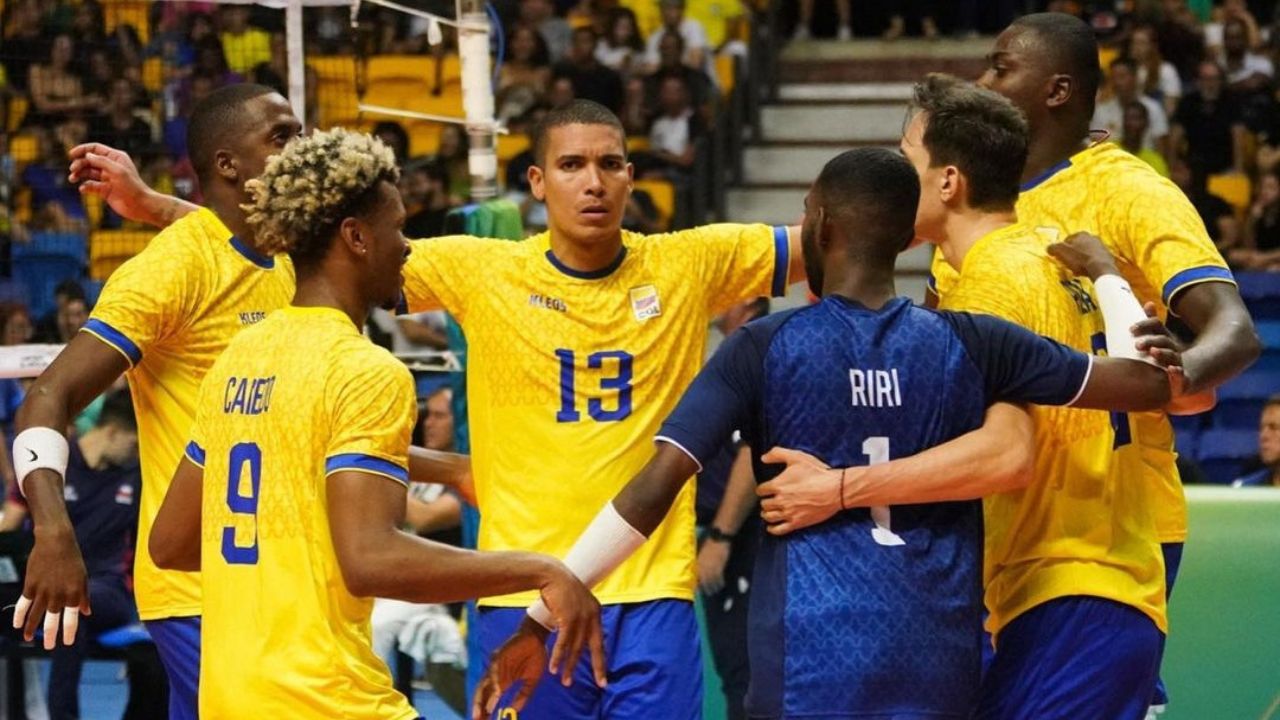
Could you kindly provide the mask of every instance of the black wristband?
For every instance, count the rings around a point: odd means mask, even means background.
[[[706,530],[705,537],[706,540],[729,543],[732,542],[735,536],[731,534],[725,533],[713,525]]]

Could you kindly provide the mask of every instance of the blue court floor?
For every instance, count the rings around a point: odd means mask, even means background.
[[[85,665],[80,689],[81,707],[81,716],[87,720],[115,720],[120,718],[127,700],[127,684],[123,676],[123,664],[111,662],[90,662]],[[435,694],[428,691],[416,691],[414,701],[415,706],[427,720],[461,720],[461,716],[455,713],[440,701]],[[41,676],[41,688],[45,687],[48,665],[47,661],[39,661]]]

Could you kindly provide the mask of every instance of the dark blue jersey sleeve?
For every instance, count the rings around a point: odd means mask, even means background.
[[[663,424],[656,438],[679,446],[699,463],[700,469],[720,451],[732,437],[735,430],[742,430],[758,407],[763,375],[764,350],[767,344],[767,335],[761,332],[766,326],[757,323],[740,329],[727,338],[685,392],[676,408]]]
[[[948,320],[985,379],[987,396],[989,402],[1004,401],[1051,405],[1068,405],[1078,397],[1088,377],[1092,357],[1014,324],[992,316],[959,312],[943,312],[943,316]]]

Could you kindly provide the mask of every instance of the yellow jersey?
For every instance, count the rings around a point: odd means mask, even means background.
[[[371,344],[345,314],[333,308],[286,307],[235,338],[209,372],[201,388],[187,457],[204,468],[203,485],[201,565],[204,581],[200,709],[201,718],[287,717],[293,719],[402,720],[419,716],[394,687],[386,664],[372,651],[370,625],[373,599],[352,596],[344,583],[332,541],[326,502],[326,476],[339,470],[364,472],[407,485],[407,452],[416,415],[414,386],[409,370],[386,351]]]
[[[294,291],[294,273],[288,258],[263,258],[234,236],[212,211],[203,208],[175,222],[152,239],[145,249],[113,272],[83,330],[118,350],[129,362],[128,378],[137,415],[142,486],[134,573],[135,591],[140,618],[144,620],[200,615],[201,609],[199,574],[158,570],[147,551],[150,530],[180,459],[195,413],[195,402],[202,378],[233,337],[241,330],[290,302]]]
[[[1166,628],[1163,562],[1150,507],[1142,501],[1141,454],[1127,437],[1128,423],[1123,414],[1070,408],[1033,406],[1036,452],[1034,479],[1028,487],[984,499],[985,543],[984,580],[989,629],[994,635],[1018,615],[1042,603],[1063,596],[1086,595],[1112,599],[1147,613],[1163,632]],[[943,309],[991,314],[1087,353],[1105,351],[1105,327],[1089,280],[1074,278],[1044,251],[1045,242],[1025,225],[1015,224],[982,237],[965,256],[960,273],[940,304]]]
[[[1098,236],[1116,259],[1118,268],[1142,303],[1155,302],[1163,319],[1178,292],[1201,282],[1234,282],[1225,262],[1208,235],[1200,217],[1181,189],[1115,143],[1097,143],[1023,186],[1016,206],[1019,222],[1036,229],[1047,244],[1084,230]],[[1172,426],[1164,412],[1132,413],[1132,429],[1142,453],[1149,486],[1147,501],[1154,510],[1161,542],[1183,542],[1187,533],[1186,503],[1177,469]],[[955,277],[955,271],[935,252],[931,286],[944,298]]]
[[[462,324],[468,343],[467,391],[475,483],[481,516],[478,545],[481,550],[528,550],[563,558],[600,508],[610,501],[654,454],[652,439],[702,365],[708,325],[713,316],[746,299],[785,292],[788,262],[788,229],[757,225],[714,225],[681,232],[646,236],[623,232],[623,248],[614,263],[592,274],[576,272],[555,259],[546,232],[518,243],[462,237],[415,241],[405,269],[405,294],[409,311],[445,308]],[[602,603],[630,603],[665,598],[692,599],[694,586],[694,486],[690,482],[680,493],[666,519],[643,546],[594,590]],[[528,605],[537,594],[524,593],[482,600],[483,604],[513,607]]]

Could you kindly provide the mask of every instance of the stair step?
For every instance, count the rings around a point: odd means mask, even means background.
[[[845,104],[821,106],[803,106],[773,105],[762,107],[761,124],[764,139],[768,141],[814,140],[893,144],[897,143],[906,120],[907,106],[902,103],[877,103],[873,104]]]
[[[746,184],[750,186],[771,185],[794,185],[808,188],[826,163],[850,146],[834,143],[815,146],[781,144],[746,147],[743,160]],[[887,145],[883,147],[893,148],[897,145]]]
[[[938,58],[918,57],[895,59],[872,59],[853,62],[846,60],[785,60],[779,69],[779,80],[783,83],[815,84],[820,83],[867,83],[876,82],[915,83],[931,72],[942,72],[968,79],[976,79],[986,68],[986,60],[982,58]]]
[[[784,103],[825,102],[909,102],[912,96],[913,83],[908,82],[884,83],[786,83],[779,86],[779,100]]]

